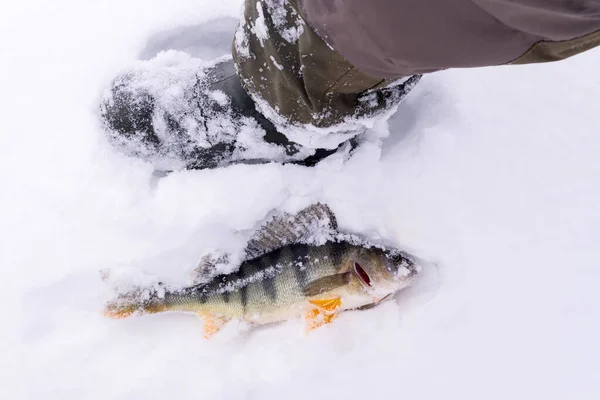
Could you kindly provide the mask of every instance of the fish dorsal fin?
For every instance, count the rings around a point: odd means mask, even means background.
[[[245,251],[247,260],[256,258],[287,245],[295,243],[300,243],[316,245],[322,244],[333,237],[337,234],[337,222],[335,216],[328,206],[324,204],[318,203],[309,206],[294,215],[287,213],[281,213],[276,215],[253,234],[248,243]]]
[[[216,252],[206,254],[202,257],[197,267],[192,271],[191,276],[193,284],[196,285],[205,283],[209,281],[217,274],[218,268],[229,264],[230,258],[228,253]]]

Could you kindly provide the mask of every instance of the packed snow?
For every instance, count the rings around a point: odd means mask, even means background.
[[[174,49],[213,57],[229,47],[241,1],[175,0],[107,0],[100,2],[26,0],[3,5],[0,15],[1,108],[0,177],[3,184],[0,212],[5,306],[3,391],[5,398],[48,399],[391,399],[597,399],[600,394],[600,301],[598,260],[600,231],[600,93],[600,49],[555,64],[448,71],[426,76],[388,122],[376,124],[352,158],[332,157],[312,169],[289,165],[239,165],[215,170],[183,171],[159,177],[148,164],[116,153],[104,137],[98,119],[98,100],[114,76],[139,58],[148,59],[161,50]],[[162,314],[116,321],[102,317],[102,306],[115,292],[101,278],[106,275],[134,285],[159,280],[175,285],[188,284],[201,257],[214,251],[239,252],[254,229],[275,209],[293,213],[317,201],[330,205],[343,231],[395,244],[432,263],[416,283],[392,301],[372,310],[344,313],[333,323],[306,336],[300,319],[256,329],[232,322],[211,341],[203,340],[201,321],[187,314]],[[207,25],[213,29],[208,45],[200,34]]]

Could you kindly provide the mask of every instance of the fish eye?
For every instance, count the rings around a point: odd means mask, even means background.
[[[354,265],[354,269],[356,274],[360,279],[366,286],[371,286],[371,280],[369,276],[366,272],[359,264],[355,262]]]
[[[394,262],[397,263],[399,263],[403,261],[403,259],[402,255],[398,253],[399,254],[393,254],[388,257]]]
[[[401,253],[397,253],[391,254],[391,253],[386,255],[388,259],[392,261],[395,264],[402,264],[408,261],[410,261]]]

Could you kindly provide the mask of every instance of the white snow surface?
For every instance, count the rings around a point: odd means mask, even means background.
[[[3,4],[0,20],[1,109],[0,140],[0,209],[4,304],[2,398],[25,399],[389,399],[596,399],[600,397],[600,268],[600,185],[600,50],[554,64],[447,71],[425,77],[388,122],[377,124],[351,160],[333,157],[314,168],[276,165],[239,165],[217,170],[177,172],[160,179],[153,176],[151,166],[116,153],[106,142],[97,119],[98,98],[113,76],[153,46],[152,38],[171,29],[178,34],[160,36],[164,45],[202,40],[192,35],[203,22],[224,17],[222,24],[231,24],[241,8],[240,1],[176,0],[107,0],[99,2],[26,0]],[[238,324],[229,325],[211,341],[203,340],[201,322],[186,314],[166,314],[114,321],[101,316],[102,304],[114,294],[98,272],[108,269],[120,282],[186,284],[201,256],[215,250],[240,252],[251,231],[274,209],[293,212],[318,201],[330,204],[343,230],[399,245],[417,256],[435,262],[412,287],[378,309],[343,314],[335,322],[306,336],[300,320],[254,329]]]

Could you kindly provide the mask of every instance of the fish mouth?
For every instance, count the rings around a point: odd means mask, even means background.
[[[410,281],[421,271],[422,267],[417,261],[415,257],[409,254],[404,252],[400,252],[401,262],[395,274],[395,280],[406,280]]]
[[[416,268],[412,265],[406,265],[408,266],[403,266],[399,268],[394,278],[398,281],[411,281],[418,273],[418,269]]]

